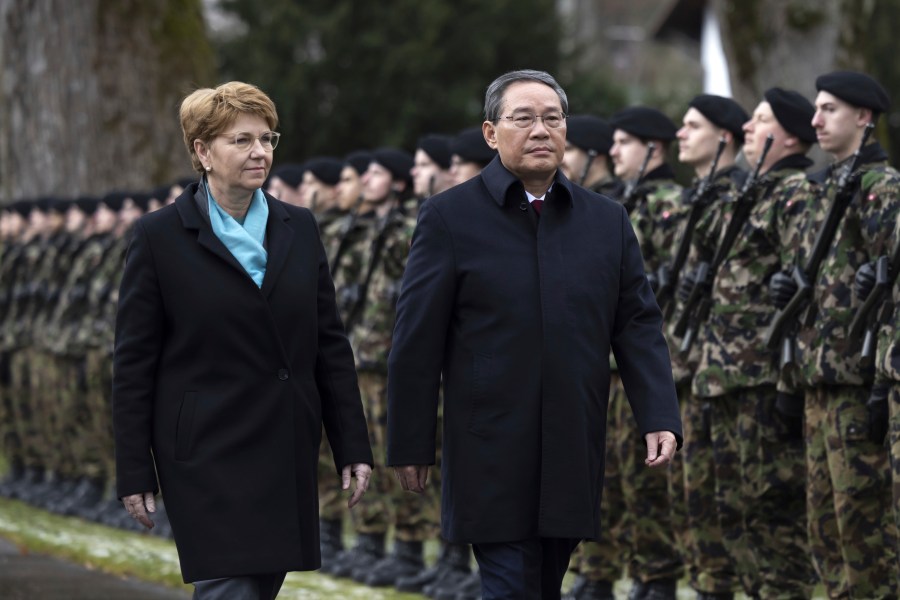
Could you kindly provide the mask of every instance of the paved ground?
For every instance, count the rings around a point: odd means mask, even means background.
[[[17,548],[0,537],[0,597],[4,600],[187,600],[190,596],[180,591],[132,580],[123,579],[45,556],[20,554]]]

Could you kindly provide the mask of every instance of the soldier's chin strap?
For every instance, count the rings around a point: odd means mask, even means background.
[[[580,177],[578,183],[578,185],[584,186],[586,179],[593,162],[598,155],[598,151],[592,149],[587,151],[587,160],[583,169]]]

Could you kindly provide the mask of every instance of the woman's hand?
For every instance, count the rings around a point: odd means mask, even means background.
[[[357,504],[367,490],[372,472],[372,467],[365,463],[355,463],[351,465],[345,465],[342,470],[342,490],[349,490],[351,477],[356,477],[356,482],[355,489],[351,497],[348,502],[348,507],[351,508]]]
[[[121,499],[127,511],[131,516],[148,529],[152,529],[155,523],[149,518],[148,513],[154,513],[156,509],[154,496],[153,492],[145,492],[141,494],[135,494],[123,497]]]

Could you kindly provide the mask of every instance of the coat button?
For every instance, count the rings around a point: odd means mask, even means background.
[[[281,368],[283,369],[279,369],[278,374],[278,378],[283,381],[287,380],[289,377],[289,373],[287,369]]]

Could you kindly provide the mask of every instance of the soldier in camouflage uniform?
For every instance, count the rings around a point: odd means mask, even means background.
[[[17,427],[14,392],[12,385],[11,357],[16,348],[14,339],[3,334],[11,323],[8,319],[14,300],[13,292],[25,245],[24,238],[28,215],[31,206],[29,201],[20,201],[4,208],[2,218],[2,258],[0,258],[0,279],[4,284],[0,289],[0,429],[1,450],[9,463],[10,470],[7,478],[0,487],[0,495],[12,496],[25,477],[25,460],[23,444]]]
[[[281,163],[272,170],[267,184],[266,191],[281,201],[297,206],[304,206],[310,208],[306,205],[301,189],[304,172],[304,165],[295,163]]]
[[[478,175],[493,159],[497,155],[497,151],[489,147],[485,141],[481,126],[467,128],[458,133],[450,142],[451,160],[450,172],[453,179],[453,185],[458,185]]]
[[[617,448],[621,442],[620,427],[615,420],[613,405],[621,400],[617,398],[617,391],[620,387],[614,361],[611,356],[610,408],[607,419],[606,456],[604,467],[604,485],[600,509],[604,525],[601,539],[581,543],[570,558],[570,569],[578,575],[567,598],[612,598],[612,584],[623,574],[630,554],[631,538],[626,527],[627,512],[622,495],[622,483]],[[611,172],[609,152],[612,145],[612,129],[607,121],[592,115],[568,116],[566,147],[561,167],[567,178],[596,192],[617,198],[624,186]]]
[[[365,172],[371,159],[370,153],[360,151],[349,154],[341,165],[340,177],[335,189],[335,206],[331,213],[320,222],[321,237],[333,276],[337,275],[342,256],[352,245],[351,231],[356,232],[356,207],[361,196],[361,174]],[[319,499],[320,533],[320,550],[324,571],[334,566],[333,561],[343,549],[342,533],[345,511],[345,503],[340,493],[341,483],[334,468],[332,453],[323,429],[317,468],[318,476],[317,482]]]
[[[348,234],[356,234],[354,242],[339,259],[334,275],[339,309],[355,355],[360,389],[369,429],[370,440],[377,465],[383,465],[385,457],[383,424],[386,410],[386,366],[380,365],[380,355],[372,350],[385,351],[389,347],[392,328],[374,323],[370,327],[364,319],[369,283],[378,268],[393,220],[393,213],[403,199],[411,193],[410,170],[414,161],[408,153],[392,148],[381,148],[372,152],[372,160],[362,178],[362,198],[353,229]],[[385,536],[392,521],[392,512],[389,504],[390,478],[382,477],[359,504],[352,518],[357,534],[356,546],[339,554],[328,572],[340,577],[350,577],[362,581],[369,575],[374,565],[385,556]],[[365,349],[375,358],[369,362]],[[364,351],[360,351],[360,341]]]
[[[644,466],[645,450],[619,378],[613,370],[608,430],[614,431],[612,452],[620,463],[623,504],[627,518],[625,538],[629,544],[628,576],[635,582],[628,597],[652,600],[674,599],[677,582],[683,574],[683,561],[680,550],[682,531],[686,528],[682,489],[672,495],[669,472],[648,470]],[[679,219],[682,212],[682,188],[674,180],[674,173],[666,161],[669,145],[675,139],[676,127],[669,118],[657,110],[645,107],[630,107],[612,116],[613,145],[610,151],[616,173],[626,184],[618,198],[627,209],[641,249],[646,272],[652,275],[670,261]],[[668,469],[680,473],[677,455]]]
[[[563,173],[573,182],[593,191],[617,199],[623,190],[622,182],[612,173],[609,153],[612,143],[612,130],[606,121],[593,115],[576,115],[567,117],[567,138],[565,152],[561,166]]]
[[[807,186],[804,170],[813,163],[805,155],[816,139],[811,123],[814,110],[810,102],[798,93],[772,87],[745,126],[744,154],[748,161],[759,166],[760,179],[741,201],[753,202],[747,214],[736,216],[735,203],[716,203],[708,213],[711,231],[718,234],[711,247],[702,249],[702,259],[716,271],[703,284],[712,306],[705,323],[695,316],[690,326],[696,329],[701,358],[693,378],[692,396],[710,405],[709,417],[715,463],[716,504],[725,547],[732,557],[746,595],[758,598],[810,598],[815,577],[810,560],[805,525],[805,466],[800,428],[777,416],[778,355],[766,347],[765,334],[775,312],[767,300],[767,281],[789,261],[789,242],[804,208],[802,195]],[[741,226],[731,248],[723,248],[722,239],[735,218]],[[696,276],[684,276],[682,296],[687,297],[697,284]],[[774,137],[770,150],[759,164],[768,134]]]
[[[306,161],[303,165],[304,172],[301,187],[304,205],[310,207],[317,221],[321,232],[333,222],[344,214],[337,204],[338,191],[336,187],[340,180],[344,164],[340,159],[329,157],[316,157]]]
[[[896,171],[887,165],[887,155],[876,141],[859,148],[866,126],[889,107],[889,96],[874,79],[856,72],[835,72],[817,78],[816,112],[812,122],[820,145],[836,162],[821,173],[811,176],[821,189],[810,204],[797,235],[794,264],[805,265],[836,196],[837,184],[859,150],[856,172],[847,179],[852,198],[814,279],[811,308],[801,313],[797,338],[798,367],[795,376],[804,393],[807,480],[807,512],[810,546],[815,567],[830,597],[893,598],[898,596],[897,526],[892,517],[889,457],[882,438],[875,436],[884,424],[883,404],[867,404],[874,377],[874,368],[861,368],[846,333],[857,307],[852,291],[856,269],[887,252],[898,216],[900,180]],[[784,306],[798,286],[790,276],[780,272],[773,276],[770,287],[776,306]]]
[[[733,598],[733,591],[738,583],[734,561],[725,545],[716,507],[715,472],[716,468],[710,420],[711,403],[693,395],[689,385],[700,361],[700,350],[697,344],[686,354],[680,353],[681,339],[673,331],[684,307],[680,298],[669,324],[669,340],[677,382],[685,382],[679,389],[685,435],[685,442],[682,452],[684,485],[689,533],[687,537],[690,586],[697,591],[699,600],[724,600]],[[750,117],[733,99],[703,93],[692,100],[677,133],[680,161],[693,167],[698,178],[709,176],[721,137],[726,141],[708,192],[713,206],[733,199],[746,174],[735,165],[735,158],[743,142],[743,125]],[[717,244],[718,234],[714,219],[715,210],[703,209],[695,193],[696,187],[685,192],[690,212],[698,211],[701,215],[691,239],[691,258],[681,276],[693,269],[693,263],[705,257],[708,250]],[[679,243],[685,238],[681,231],[678,235]],[[690,213],[683,222],[690,222]]]

